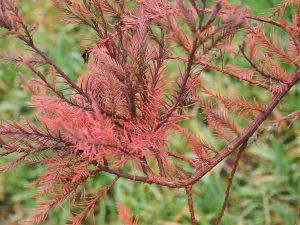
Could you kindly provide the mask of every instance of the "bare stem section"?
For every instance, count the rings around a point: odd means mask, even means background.
[[[300,210],[298,210],[294,223],[294,225],[299,225],[300,219]]]
[[[197,220],[196,222],[194,207],[193,203],[192,190],[192,186],[188,186],[185,188],[188,200],[189,209],[191,218],[192,225],[197,225]]]
[[[226,208],[228,204],[229,197],[232,184],[237,168],[243,152],[247,146],[247,141],[243,143],[243,144],[240,148],[236,157],[236,159],[234,163],[233,169],[232,169],[228,183],[228,185],[226,189],[225,196],[221,211],[220,212],[216,222],[215,225],[219,225],[220,224],[225,212]]]

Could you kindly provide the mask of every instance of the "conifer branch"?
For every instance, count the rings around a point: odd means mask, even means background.
[[[93,211],[96,202],[120,178],[148,184],[155,184],[172,188],[185,188],[192,224],[197,225],[193,203],[192,186],[233,152],[240,148],[228,183],[224,203],[216,223],[220,223],[225,211],[233,178],[241,155],[249,140],[292,88],[298,83],[300,77],[299,62],[299,19],[300,5],[295,1],[292,7],[298,7],[290,20],[284,17],[285,2],[276,9],[279,19],[274,14],[269,19],[248,14],[246,9],[231,5],[226,1],[216,1],[212,5],[206,0],[199,2],[178,0],[177,4],[171,1],[138,0],[134,10],[124,0],[110,0],[54,1],[56,7],[70,16],[63,23],[83,24],[95,30],[100,40],[83,54],[88,72],[75,82],[40,49],[33,40],[32,33],[38,25],[28,26],[19,15],[15,0],[0,0],[0,26],[5,31],[0,35],[13,35],[32,49],[39,59],[26,60],[19,56],[11,57],[0,55],[1,59],[25,66],[36,76],[27,80],[19,73],[25,90],[32,92],[32,101],[28,105],[36,109],[36,125],[24,119],[19,122],[0,122],[0,158],[16,154],[17,158],[4,164],[0,170],[7,171],[23,161],[40,166],[46,166],[47,170],[29,186],[38,185],[37,198],[49,193],[51,198],[38,207],[39,212],[24,223],[43,222],[51,208],[68,199],[73,199],[69,206],[84,209],[71,221],[76,225]],[[260,95],[250,99],[244,93],[232,98],[225,96],[221,90],[215,91],[212,82],[221,82],[223,76],[210,77],[217,73],[236,80],[227,90],[234,90],[236,82],[248,88],[260,88],[268,92],[268,102],[265,106]],[[118,177],[93,196],[86,192],[86,182],[102,172]],[[221,149],[205,136],[204,132],[197,132],[189,124],[202,119],[201,125],[209,129],[210,135],[218,144],[227,145]],[[129,211],[118,205],[120,219],[132,225],[137,225],[137,218],[132,222]],[[262,26],[279,27],[287,37],[282,38],[272,32],[268,37]],[[170,145],[170,140],[178,135],[184,142],[184,148],[179,150]],[[250,68],[243,68],[239,60],[233,60],[223,68],[219,62],[233,58],[248,62]],[[278,124],[282,121],[298,117],[299,113],[295,112],[274,122]],[[248,38],[240,47],[232,40],[235,36]],[[284,70],[291,67],[297,69],[290,75]],[[235,120],[236,113],[244,121],[238,124]],[[50,66],[45,72],[37,67]],[[226,79],[226,85],[234,80]],[[79,187],[83,192],[78,197]],[[188,32],[182,25],[186,25]]]

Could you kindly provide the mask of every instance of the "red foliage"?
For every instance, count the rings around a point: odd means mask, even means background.
[[[122,205],[121,203],[117,201],[117,207],[119,216],[119,220],[120,222],[124,222],[127,225],[138,225],[138,216],[134,218],[133,222],[132,219],[130,215],[130,211],[123,206]]]
[[[3,157],[12,154],[19,154],[19,158],[2,166],[2,171],[7,171],[21,161],[47,167],[46,172],[31,185],[39,185],[37,197],[48,193],[52,199],[43,202],[37,209],[39,213],[28,219],[25,224],[44,221],[52,207],[67,199],[72,199],[71,205],[83,210],[71,219],[72,224],[79,224],[93,209],[96,203],[103,195],[121,177],[139,182],[152,183],[175,188],[186,188],[191,212],[192,223],[196,224],[192,200],[192,186],[233,151],[241,146],[245,147],[248,140],[300,77],[299,64],[300,6],[298,1],[290,1],[291,6],[297,8],[291,24],[283,13],[288,2],[284,2],[276,9],[279,19],[258,17],[247,13],[247,9],[231,5],[227,2],[218,0],[211,8],[207,8],[206,0],[202,0],[202,5],[193,0],[188,4],[181,0],[176,2],[161,0],[136,1],[136,9],[131,8],[123,1],[103,0],[81,1],[67,0],[54,2],[57,8],[67,13],[69,17],[61,22],[84,24],[94,30],[100,39],[99,43],[87,49],[83,55],[88,67],[89,75],[80,77],[76,83],[42,51],[36,45],[31,36],[37,25],[27,26],[19,14],[14,0],[1,0],[0,26],[6,30],[5,35],[13,35],[25,43],[38,55],[38,59],[31,60],[21,57],[1,56],[1,58],[25,66],[37,76],[28,81],[20,74],[25,89],[32,93],[32,101],[29,105],[37,110],[35,123],[22,119],[21,123],[2,121],[0,127],[0,133]],[[222,93],[214,93],[202,79],[203,74],[211,70],[233,78],[238,78],[245,87],[253,86],[273,95],[266,107],[255,98],[249,99],[245,96],[226,96]],[[191,112],[192,107],[198,107],[201,113],[195,116],[204,119],[211,131],[213,136],[227,144],[221,149],[217,149],[206,140],[197,136],[181,126],[182,122],[195,117]],[[86,193],[85,185],[88,178],[92,178],[100,173],[109,173],[117,176],[114,180],[94,194]],[[176,132],[185,137],[190,146],[178,153],[168,147],[168,138],[171,132]],[[232,63],[223,67],[218,65],[218,59],[225,54],[242,59],[250,65],[246,68]],[[118,203],[118,209],[121,221],[130,224],[137,224],[137,218],[132,222],[129,212]],[[272,26],[287,34],[286,41],[273,31],[271,37],[266,37],[264,26]],[[247,36],[246,41],[237,47],[232,41],[233,37],[241,33]],[[245,128],[234,119],[234,114],[252,121]],[[167,69],[175,62],[178,66],[178,73],[170,75]],[[289,75],[283,68],[283,64],[294,66],[295,72]],[[221,220],[229,196],[229,185],[224,206],[217,223]],[[190,165],[195,171],[192,175],[184,169]],[[39,66],[46,66],[47,73],[40,72]],[[184,51],[181,55],[176,55],[177,47]],[[178,161],[186,162],[186,167],[180,167]],[[193,152],[194,158],[188,158],[189,152]],[[238,163],[238,157],[230,185]],[[82,194],[77,197],[79,188]]]

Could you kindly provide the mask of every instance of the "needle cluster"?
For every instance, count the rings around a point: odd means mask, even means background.
[[[72,23],[85,25],[91,28],[99,38],[99,42],[85,49],[83,56],[89,73],[74,81],[36,45],[32,34],[38,27],[37,23],[31,26],[27,25],[19,13],[16,0],[1,0],[0,5],[0,26],[3,31],[0,35],[13,35],[34,51],[35,59],[28,59],[21,56],[11,56],[1,55],[0,58],[27,67],[34,76],[27,81],[20,73],[25,89],[33,94],[29,106],[36,109],[36,121],[32,122],[22,118],[20,122],[2,121],[0,125],[1,156],[18,155],[17,159],[5,163],[0,170],[6,171],[23,161],[48,168],[33,184],[39,187],[37,198],[46,194],[51,197],[37,208],[38,212],[22,224],[43,223],[51,208],[68,199],[71,206],[81,210],[69,220],[73,225],[78,224],[92,212],[97,201],[121,178],[149,184],[153,183],[173,188],[186,188],[192,224],[197,224],[193,207],[192,186],[236,149],[244,150],[250,138],[300,77],[299,63],[300,55],[300,1],[285,1],[274,10],[274,15],[266,18],[249,14],[246,8],[229,4],[226,0],[202,1],[135,0],[130,1],[114,0],[53,0],[54,5],[68,16],[61,21],[66,24]],[[267,104],[246,96],[231,96],[212,90],[213,85],[202,76],[214,76],[214,82],[229,77],[231,82],[238,82],[246,88],[257,88],[271,96]],[[181,124],[196,117],[203,120],[215,138],[224,144],[220,150],[204,137],[199,137]],[[116,178],[96,193],[87,193],[85,185],[88,180],[103,173],[113,174]],[[170,148],[169,135],[174,132],[186,138],[188,144],[186,148],[179,151]],[[138,224],[138,218],[132,220],[128,211],[117,202],[121,221],[130,224]],[[221,221],[227,202],[232,179],[239,160],[236,160],[223,208],[217,222]],[[235,43],[234,38],[238,35],[245,35],[244,43]],[[290,19],[285,13],[291,7],[295,7],[295,13]],[[224,65],[220,65],[220,59],[231,58],[236,59]],[[271,36],[266,35],[265,27],[271,27]],[[198,108],[199,115],[192,114],[191,108]],[[288,66],[295,71],[290,74],[284,69]],[[177,70],[170,70],[175,63]],[[243,67],[237,60],[244,61]],[[283,39],[278,31],[285,34]],[[243,118],[248,124],[242,123]]]

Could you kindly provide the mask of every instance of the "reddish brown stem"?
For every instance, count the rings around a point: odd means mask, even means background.
[[[169,119],[180,104],[182,102],[184,94],[186,93],[186,89],[187,83],[190,78],[192,74],[192,70],[196,56],[197,51],[200,44],[199,41],[200,34],[210,26],[216,18],[219,11],[220,11],[221,7],[220,1],[217,1],[211,12],[211,13],[207,20],[205,24],[202,25],[202,21],[200,21],[199,27],[197,31],[194,35],[194,38],[191,51],[188,58],[185,73],[183,77],[183,81],[180,84],[180,89],[176,96],[174,103],[172,105],[162,117],[161,119],[155,127],[154,132],[161,128]],[[202,16],[204,14],[204,10],[203,12]],[[201,17],[200,20],[202,20]]]
[[[262,82],[247,78],[240,75],[229,70],[224,69],[214,65],[208,62],[199,60],[193,63],[198,64],[209,68],[217,71],[231,76],[250,83],[256,86],[269,90],[269,87],[263,83]],[[185,58],[177,56],[169,56],[165,58],[179,61],[187,62],[188,60]]]
[[[197,225],[197,221],[196,221],[194,208],[193,203],[192,190],[192,186],[189,186],[185,187],[185,188],[188,200],[189,209],[191,218],[192,225]]]
[[[221,211],[220,212],[216,222],[215,225],[219,225],[224,215],[226,208],[227,207],[229,198],[230,192],[232,185],[233,180],[241,157],[243,152],[247,146],[247,141],[243,143],[243,144],[239,150],[238,154],[237,154],[235,162],[232,170],[230,176],[228,183],[228,185],[226,189],[225,196]]]
[[[157,161],[160,173],[160,174],[162,177],[166,177],[166,173],[165,171],[163,162],[161,157],[160,156],[159,152],[155,151],[155,157]]]
[[[269,103],[264,112],[257,116],[255,120],[246,128],[240,136],[234,139],[231,143],[221,150],[217,156],[215,156],[205,168],[206,169],[201,168],[194,173],[189,179],[183,180],[174,180],[166,178],[153,177],[150,181],[145,177],[139,177],[132,175],[121,173],[120,171],[112,170],[108,168],[105,168],[106,171],[110,173],[115,174],[128,179],[149,183],[154,183],[174,188],[182,188],[191,185],[195,184],[198,180],[210,171],[225,158],[252,136],[259,127],[266,119],[272,112],[282,99],[295,84],[296,84],[300,77],[300,69],[291,75],[291,81],[288,85],[282,84],[280,90],[272,99]]]
[[[300,68],[298,71],[294,72],[291,76],[291,81],[288,85],[282,84],[280,90],[272,99],[269,103],[264,112],[257,116],[255,120],[253,120],[251,124],[245,129],[241,135],[232,141],[229,145],[222,149],[218,155],[213,158],[211,162],[207,167],[205,170],[200,170],[196,172],[188,182],[186,185],[195,183],[202,177],[218,164],[220,162],[230,154],[237,148],[252,136],[258,128],[266,119],[272,112],[277,105],[278,105],[281,100],[288,92],[298,81],[300,77]]]
[[[294,222],[294,225],[299,225],[300,219],[300,208],[297,213],[296,218]]]
[[[140,164],[144,173],[146,173],[144,174],[148,176],[146,177],[152,176],[153,173],[147,162],[146,157],[142,157],[141,159],[140,157],[141,162]]]
[[[245,52],[244,47],[242,47],[240,46],[239,48],[244,58],[251,66],[252,67],[260,74],[266,78],[273,80],[277,82],[279,82],[287,84],[287,82],[283,79],[279,79],[266,72],[261,68],[258,68],[260,67],[248,57]]]
[[[168,151],[167,150],[168,155],[174,157],[183,161],[187,163],[193,167],[194,167],[196,166],[194,161],[191,160],[181,155],[174,152]]]
[[[281,121],[285,121],[291,119],[297,119],[300,115],[300,110],[293,112],[288,115],[275,120],[276,121],[272,121],[277,124],[283,122]]]
[[[245,18],[261,22],[266,23],[268,23],[274,25],[278,27],[283,27],[283,25],[279,22],[275,21],[274,19],[270,18],[261,17],[250,14],[246,14],[245,17]],[[219,12],[220,14],[224,14],[227,12],[224,10],[220,10]],[[206,12],[210,12],[213,10],[211,9],[205,9]]]

